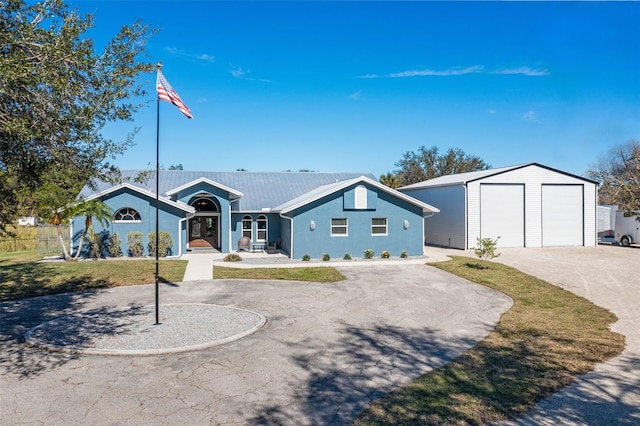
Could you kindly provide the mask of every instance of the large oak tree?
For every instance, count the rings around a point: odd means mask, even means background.
[[[429,148],[422,146],[416,151],[408,151],[403,155],[402,159],[394,164],[399,168],[395,171],[396,181],[396,185],[403,186],[442,176],[481,170],[489,169],[491,166],[477,156],[468,154],[458,148],[450,148],[442,154],[436,145]],[[385,175],[384,180],[386,181],[390,179],[389,175]]]
[[[140,100],[145,94],[142,74],[153,70],[153,63],[143,62],[145,44],[155,31],[140,22],[125,26],[99,51],[87,32],[93,25],[93,15],[81,15],[64,4],[63,0],[50,0],[36,4],[22,0],[0,0],[0,232],[17,216],[24,215],[33,204],[38,190],[53,185],[66,190],[71,201],[88,180],[95,177],[105,178],[116,169],[109,163],[132,144],[133,132],[124,140],[109,140],[100,133],[107,123],[122,120],[131,120],[133,114],[143,105]]]

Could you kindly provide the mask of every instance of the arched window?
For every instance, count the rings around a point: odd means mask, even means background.
[[[248,237],[252,242],[253,240],[252,223],[252,217],[250,216],[244,216],[242,219],[242,236],[244,237]]]
[[[259,215],[257,219],[257,241],[267,241],[267,217],[263,215]]]
[[[363,185],[358,185],[355,189],[355,209],[367,209],[367,190],[365,186]]]
[[[141,217],[139,213],[134,209],[127,207],[126,208],[122,208],[117,211],[114,215],[114,221],[141,221]]]

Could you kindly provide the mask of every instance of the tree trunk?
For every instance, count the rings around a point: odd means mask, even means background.
[[[58,238],[61,246],[63,250],[64,258],[66,260],[70,258],[70,256],[67,250],[66,245],[64,242],[64,239],[62,235],[60,224],[59,223],[55,225],[56,227]]]

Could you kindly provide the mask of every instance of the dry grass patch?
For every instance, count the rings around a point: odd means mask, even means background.
[[[357,425],[381,424],[483,424],[516,417],[523,414],[537,402],[573,382],[577,376],[591,371],[596,364],[619,354],[624,349],[624,336],[610,331],[609,326],[617,320],[614,314],[576,295],[509,267],[497,263],[477,261],[470,263],[468,257],[453,257],[452,261],[432,264],[432,266],[505,293],[515,301],[513,307],[504,314],[493,332],[468,352],[441,368],[424,375],[408,386],[392,393],[365,409],[356,421]]]
[[[43,257],[31,252],[0,255],[0,301],[12,300],[24,298],[92,289],[131,285],[146,284],[155,282],[155,260],[146,259],[140,260],[114,260],[51,262],[35,263]],[[161,260],[159,270],[162,281],[169,282],[182,281],[186,267],[187,261],[175,260]]]
[[[315,267],[293,268],[235,268],[215,266],[213,270],[213,279],[253,279],[276,280],[304,281],[315,282],[337,282],[345,279],[344,275],[334,268],[330,267]]]

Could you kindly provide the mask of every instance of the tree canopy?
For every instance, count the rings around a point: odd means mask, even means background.
[[[394,164],[398,168],[395,172],[397,182],[394,182],[388,174],[383,176],[385,182],[392,182],[399,186],[403,186],[442,176],[488,169],[492,167],[478,156],[467,154],[459,148],[450,148],[442,154],[437,146],[433,146],[429,148],[422,146],[416,151],[408,151],[403,155],[402,159]]]
[[[618,205],[618,209],[629,211],[640,211],[640,142],[636,140],[631,140],[626,143],[617,146],[602,155],[595,165],[587,171],[587,175],[600,183],[599,196],[599,204]]]
[[[93,41],[86,33],[93,25],[93,15],[81,15],[67,7],[62,0],[50,0],[35,4],[21,0],[0,0],[0,128],[0,231],[34,203],[34,194],[49,183],[66,190],[71,200],[90,179],[96,177],[107,178],[115,169],[109,162],[131,145],[135,130],[124,140],[113,141],[102,136],[101,131],[107,123],[122,120],[131,120],[134,113],[143,105],[138,100],[146,94],[140,75],[154,69],[153,64],[141,61],[147,40],[156,32],[140,22],[124,27],[98,52]]]

